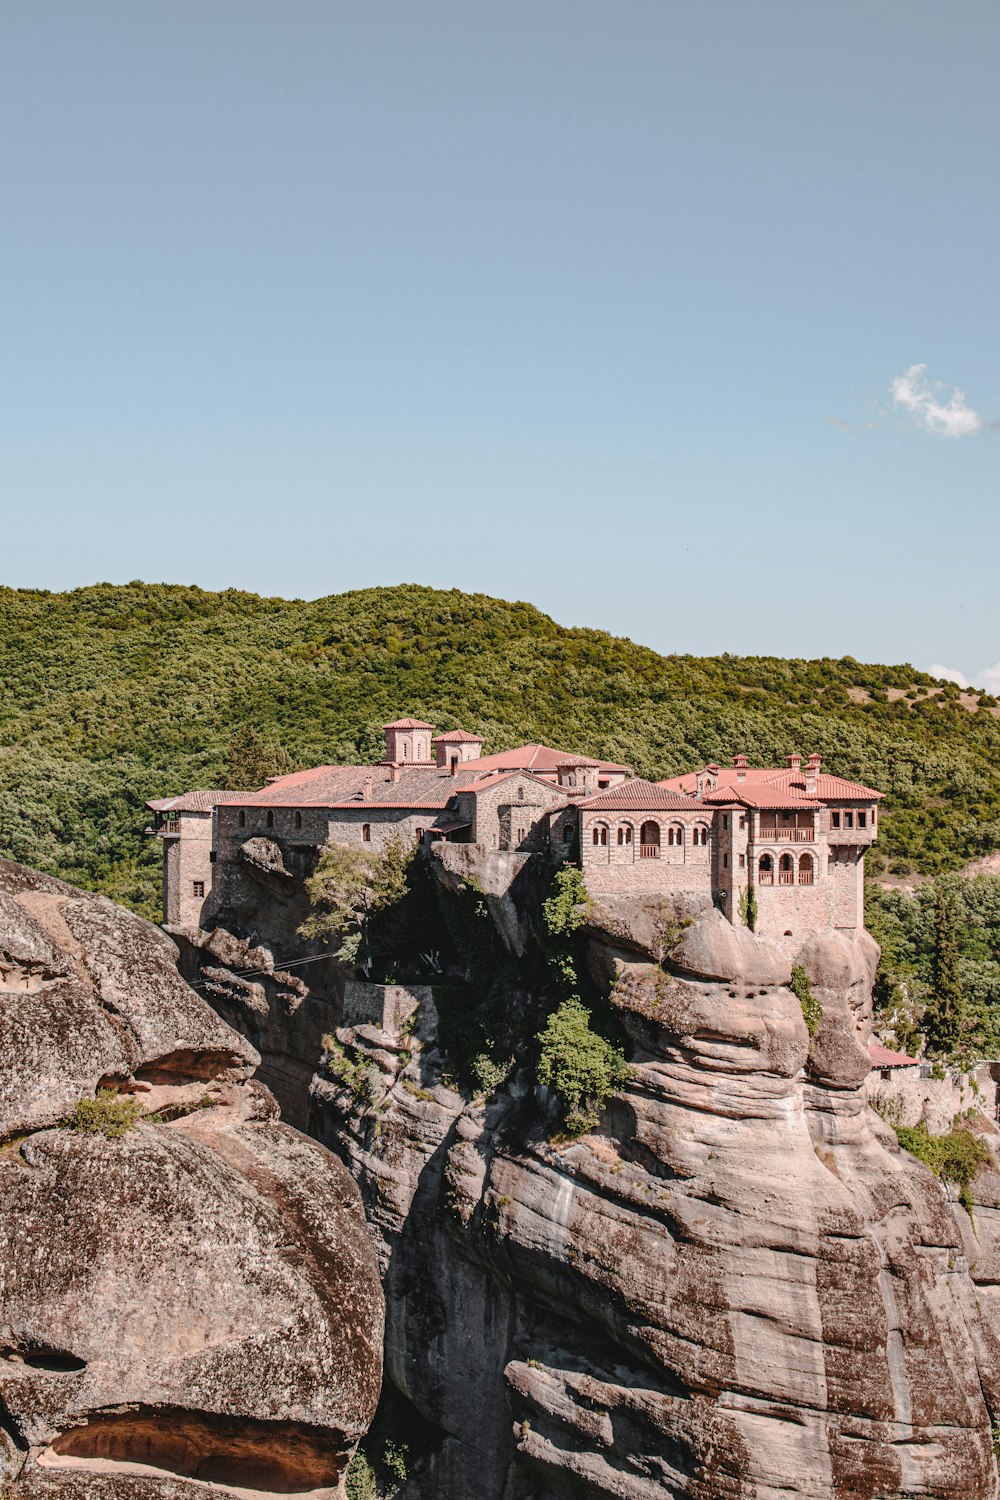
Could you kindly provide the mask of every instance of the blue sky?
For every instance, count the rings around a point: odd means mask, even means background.
[[[996,588],[1000,370],[997,308],[1000,12],[993,0],[840,0],[833,6],[782,0],[505,0],[505,4],[243,0],[31,0],[0,15],[0,278],[0,501],[3,513],[2,583],[56,589],[139,577],[302,597],[407,580],[530,600],[565,623],[601,626],[664,650],[828,654],[949,666],[976,680],[1000,657]]]

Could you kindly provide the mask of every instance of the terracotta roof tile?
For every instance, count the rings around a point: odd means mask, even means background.
[[[442,734],[433,736],[434,743],[446,744],[451,743],[484,743],[483,737],[458,729]]]
[[[175,811],[208,812],[218,805],[241,802],[255,793],[225,790],[201,789],[186,792],[176,796],[147,801],[146,807],[158,812]]]
[[[869,1041],[868,1046],[868,1052],[874,1067],[888,1067],[919,1066],[919,1060],[887,1048],[875,1041]]]
[[[572,753],[539,744],[529,744],[482,757],[474,763],[485,770],[527,770],[556,772],[560,766],[579,758]],[[607,771],[628,773],[631,768],[616,763],[588,759],[586,763]]]
[[[382,729],[434,729],[433,725],[410,717],[406,717],[382,725]]]
[[[674,810],[694,813],[705,810],[702,802],[695,798],[640,778],[633,778],[617,786],[606,789],[580,801],[577,805],[585,810],[632,811]]]
[[[807,797],[805,774],[801,769],[788,767],[768,768],[747,768],[744,779],[739,781],[737,767],[722,767],[717,773],[718,785],[716,796],[726,793],[746,801],[746,794],[764,787],[775,788],[802,799]],[[816,777],[816,796],[810,802],[830,800],[861,800],[868,801],[881,799],[884,794],[876,790],[821,771]],[[690,773],[677,777],[667,778],[657,784],[681,791],[695,793],[698,775]],[[758,805],[779,805],[769,802]]]

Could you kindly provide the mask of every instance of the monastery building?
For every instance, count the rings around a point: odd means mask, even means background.
[[[754,768],[739,754],[727,768],[711,763],[698,772],[651,783],[622,765],[533,744],[483,756],[483,739],[459,729],[435,736],[432,724],[406,717],[385,725],[386,758],[372,766],[322,766],[276,778],[259,791],[199,790],[149,802],[163,846],[164,923],[199,927],[213,891],[244,858],[249,841],[265,841],[291,873],[307,873],[327,841],[381,848],[390,837],[428,844],[441,840],[475,844],[499,855],[579,860],[592,894],[683,896],[692,906],[715,904],[731,921],[739,923],[741,896],[753,884],[758,904],[757,932],[795,938],[830,927],[855,931],[863,926],[863,855],[877,835],[879,791],[821,772],[819,755],[790,755],[784,768]]]

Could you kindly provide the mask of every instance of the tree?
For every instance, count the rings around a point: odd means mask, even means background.
[[[967,1017],[965,1000],[961,978],[956,909],[954,897],[938,884],[934,898],[934,943],[932,961],[933,996],[924,1014],[924,1030],[929,1050],[947,1057],[956,1051],[963,1039]]]
[[[754,932],[758,915],[758,903],[754,886],[750,884],[741,891],[739,899],[739,913],[742,919],[750,930]]]
[[[538,1076],[540,1082],[553,1088],[558,1096],[566,1129],[570,1134],[579,1134],[596,1126],[608,1096],[627,1081],[630,1070],[621,1051],[592,1029],[590,1023],[591,1012],[574,996],[565,1000],[549,1018],[545,1028],[539,1035],[540,1053]]]
[[[336,955],[347,963],[356,963],[367,974],[371,967],[371,952],[368,935],[369,922],[374,913],[399,901],[407,890],[407,877],[414,850],[397,838],[389,838],[381,850],[360,848],[336,843],[326,844],[314,873],[305,883],[313,911],[298,929],[301,936],[327,941],[341,941]]]
[[[261,787],[271,778],[286,774],[293,769],[293,761],[280,741],[266,741],[251,725],[243,724],[231,739],[227,754],[225,777],[227,786],[233,790],[254,789]]]

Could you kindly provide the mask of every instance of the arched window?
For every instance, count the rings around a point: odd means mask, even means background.
[[[619,845],[631,845],[633,840],[633,830],[631,825],[623,825],[618,827],[617,834],[617,841]]]
[[[563,832],[562,835],[564,844],[568,844],[572,842],[573,834],[573,829],[571,824],[567,823],[563,828]]]
[[[794,865],[794,857],[790,854],[786,853],[781,856],[779,862],[779,884],[793,884],[795,876]]]
[[[274,815],[273,811],[269,810],[266,815],[266,823],[268,828],[272,828],[274,825]]]
[[[246,815],[245,811],[240,811],[239,816],[239,827],[246,827]]]
[[[367,842],[371,842],[371,825],[367,823],[363,824],[361,829],[362,841]]]
[[[814,865],[813,856],[809,853],[804,853],[800,856],[799,863],[799,885],[812,885],[814,882]]]
[[[606,825],[601,824],[593,826],[593,843],[596,847],[597,845],[606,846],[608,842],[608,829]]]
[[[525,793],[523,785],[518,785],[517,792],[518,801],[523,802]]]
[[[758,868],[758,883],[761,885],[773,885],[774,881],[774,868],[772,856],[766,853],[760,856]]]
[[[295,828],[298,830],[302,828],[302,816],[301,811],[295,811]]]
[[[642,858],[658,858],[660,853],[660,839],[661,835],[659,824],[651,820],[643,823],[640,832],[640,853]]]
[[[708,830],[706,826],[702,825],[696,825],[692,832],[692,841],[693,845],[698,847],[707,846],[708,842]]]

